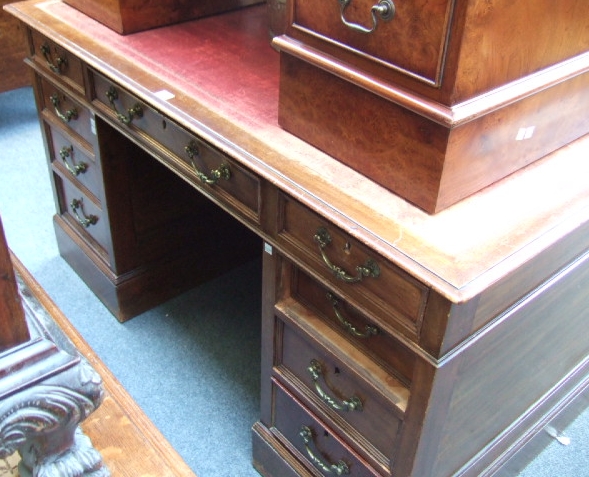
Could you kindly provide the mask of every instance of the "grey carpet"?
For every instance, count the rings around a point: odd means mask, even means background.
[[[250,428],[259,415],[260,264],[255,260],[220,278],[204,284],[124,324],[119,324],[58,254],[51,218],[55,212],[43,145],[31,89],[25,88],[0,94],[0,213],[10,247],[169,441],[199,477],[238,477],[257,476],[251,465]],[[573,441],[566,447],[555,441],[521,473],[520,477],[589,477],[589,412],[585,411],[565,432]]]

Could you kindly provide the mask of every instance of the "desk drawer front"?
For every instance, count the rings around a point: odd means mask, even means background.
[[[106,216],[98,204],[91,198],[78,189],[67,179],[64,180],[61,176],[54,174],[54,179],[60,202],[59,204],[60,214],[84,240],[96,250],[103,257],[107,257],[107,251],[111,249],[110,242],[109,228],[107,223]]]
[[[72,96],[43,78],[40,79],[41,87],[40,97],[42,102],[43,113],[48,114],[66,129],[68,129],[76,133],[89,143],[93,145],[95,138],[93,123],[93,117],[90,111],[73,98]]]
[[[297,35],[310,35],[316,41],[322,41],[329,50],[337,51],[373,62],[434,84],[438,84],[445,51],[446,40],[451,21],[450,12],[453,0],[430,0],[425,2],[388,0],[349,0],[345,2],[341,0],[294,0],[293,19],[293,27]],[[383,14],[376,14],[376,21],[372,20],[371,12],[374,5],[384,8]]]
[[[94,154],[87,146],[79,143],[74,140],[64,131],[59,127],[45,123],[47,131],[47,137],[50,144],[50,158],[53,168],[61,172],[62,175],[66,176],[72,181],[77,184],[77,188],[86,188],[88,192],[92,194],[97,198],[101,196],[102,186]]]
[[[100,75],[94,72],[95,98],[109,115],[117,119],[121,126],[138,137],[143,144],[162,149],[165,155],[173,155],[172,166],[180,170],[181,174],[191,177],[196,185],[215,197],[239,210],[252,221],[260,223],[261,180],[216,149]]]
[[[287,378],[295,389],[299,388],[301,395],[312,395],[318,404],[321,415],[325,413],[347,431],[343,432],[352,447],[362,454],[369,456],[372,446],[380,453],[378,462],[384,462],[385,467],[390,468],[390,457],[393,453],[396,438],[402,418],[403,410],[398,408],[389,399],[385,399],[381,391],[387,384],[380,383],[378,391],[372,384],[367,382],[350,367],[325,348],[319,345],[309,336],[285,322],[282,326],[281,340],[277,365],[281,374],[295,377]],[[366,362],[367,358],[357,353],[359,366]],[[373,369],[371,364],[366,368]]]
[[[281,197],[281,224],[279,224],[278,235],[286,249],[294,250],[295,255],[304,259],[309,267],[321,274],[338,295],[348,297],[374,316],[378,316],[413,339],[417,339],[419,334],[428,293],[428,288],[412,278],[401,270],[322,218],[286,196]]]
[[[360,457],[356,454],[330,429],[321,422],[291,394],[278,384],[274,382],[274,419],[273,426],[286,442],[287,447],[296,449],[299,459],[305,461],[308,467],[321,470],[317,475],[346,475],[358,477],[375,476],[379,475]]]
[[[292,266],[292,279],[290,292],[294,298],[313,311],[316,315],[339,331],[344,338],[348,340],[370,357],[385,367],[394,375],[406,383],[411,383],[416,358],[414,354],[396,340],[378,323],[362,314],[344,300],[312,278],[297,267]]]
[[[81,60],[64,49],[35,30],[31,31],[32,49],[33,58],[36,64],[40,65],[45,71],[50,71],[59,77],[71,87],[81,94],[84,92],[84,82],[83,69]]]

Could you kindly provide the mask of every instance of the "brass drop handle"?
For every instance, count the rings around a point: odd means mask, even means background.
[[[314,241],[318,244],[321,255],[324,262],[337,278],[349,283],[353,283],[361,281],[365,277],[369,277],[378,278],[380,275],[380,268],[374,260],[370,258],[367,259],[364,265],[360,265],[356,267],[357,276],[348,275],[342,268],[333,264],[325,252],[325,247],[330,244],[332,240],[329,233],[325,227],[319,227],[319,228],[314,236]]]
[[[317,392],[320,398],[333,409],[337,411],[363,411],[362,401],[357,397],[355,395],[348,399],[342,400],[339,402],[327,394],[321,387],[318,381],[322,375],[322,367],[320,362],[312,358],[310,365],[307,369],[312,379]]]
[[[68,123],[72,120],[76,120],[78,117],[78,113],[76,108],[74,108],[67,110],[63,113],[60,110],[60,100],[58,94],[54,94],[50,96],[50,100],[54,107],[56,115],[60,118],[63,122]]]
[[[83,203],[82,199],[73,199],[70,204],[70,206],[77,220],[83,228],[87,228],[91,225],[95,225],[98,221],[98,217],[92,214],[88,216],[85,213],[83,209]],[[83,217],[83,219],[78,212],[79,209]]]
[[[349,466],[342,460],[340,460],[335,464],[325,463],[320,457],[316,456],[309,444],[313,441],[313,435],[311,429],[307,426],[302,426],[299,435],[302,439],[306,449],[308,456],[312,463],[318,467],[322,471],[329,474],[334,474],[338,476],[350,474]]]
[[[63,146],[60,150],[59,154],[66,168],[73,176],[77,176],[81,173],[86,172],[87,168],[87,164],[81,161],[77,164],[73,165],[69,165],[68,158],[71,158],[73,163],[73,147],[71,146],[67,147]]]
[[[342,23],[352,30],[362,33],[369,34],[374,32],[377,27],[379,18],[384,21],[389,21],[394,17],[396,9],[392,0],[379,0],[376,4],[372,6],[370,12],[372,20],[372,26],[369,28],[357,23],[347,21],[345,17],[345,9],[351,4],[352,0],[337,0],[340,4],[341,18]]]
[[[331,303],[335,314],[338,320],[350,335],[360,338],[368,338],[375,335],[379,334],[379,330],[377,327],[370,325],[366,325],[364,331],[359,331],[344,317],[339,309],[339,302],[337,298],[333,295],[331,293],[327,293],[327,298]]]
[[[189,157],[193,169],[199,180],[209,185],[217,184],[220,179],[229,180],[231,177],[231,172],[227,164],[223,163],[216,169],[210,171],[210,177],[198,169],[194,161],[194,157],[199,157],[200,153],[199,149],[195,141],[191,141],[185,148],[185,151]]]
[[[67,59],[63,57],[58,55],[54,61],[51,55],[51,51],[49,45],[45,43],[40,48],[41,52],[45,59],[50,70],[57,74],[61,74],[61,69],[67,65]]]
[[[130,124],[134,118],[138,119],[143,117],[143,112],[142,108],[140,104],[136,104],[131,108],[127,109],[126,114],[120,113],[117,108],[115,101],[118,100],[118,92],[112,85],[106,93],[108,99],[111,106],[115,112],[118,120],[122,123],[126,125]]]

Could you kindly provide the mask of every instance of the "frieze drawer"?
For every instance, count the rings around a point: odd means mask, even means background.
[[[378,316],[389,324],[413,339],[417,339],[421,328],[425,306],[428,294],[428,288],[329,222],[288,197],[281,195],[281,222],[278,226],[278,237],[283,248],[291,250],[296,256],[302,258],[311,269],[325,279],[338,295],[345,296],[352,302],[371,315]]]
[[[394,455],[396,440],[408,401],[408,389],[348,344],[328,342],[321,326],[314,329],[321,336],[319,345],[317,337],[306,333],[288,319],[279,323],[280,342],[277,346],[277,372],[300,396],[311,396],[315,406],[319,408],[318,414],[325,415],[344,431],[340,435],[348,436],[349,445],[368,460],[374,459],[374,465],[390,472],[391,461]],[[285,308],[281,302],[277,315],[279,319],[286,316],[293,317],[294,313],[305,316],[305,309]],[[337,352],[356,359],[356,363],[346,363],[328,349],[338,347]]]
[[[273,426],[278,433],[285,446],[295,450],[298,456],[310,469],[314,470],[313,475],[319,470],[319,475],[347,475],[353,477],[375,477],[379,475],[361,457],[354,453],[338,435],[320,421],[291,394],[275,381],[274,386],[274,419]]]
[[[59,127],[49,125],[46,121],[44,123],[47,133],[52,167],[75,183],[78,188],[86,190],[97,198],[101,196],[102,186],[101,180],[93,152],[86,144],[80,143],[74,140],[64,131]]]
[[[40,84],[40,98],[42,102],[41,106],[44,114],[49,114],[52,118],[57,119],[59,124],[65,128],[74,132],[91,144],[95,143],[94,120],[91,112],[70,94],[43,78],[38,77]]]
[[[92,73],[95,97],[94,102],[103,111],[118,122],[152,150],[155,146],[163,153],[163,157],[169,157],[169,164],[184,176],[191,177],[194,184],[201,188],[205,194],[212,196],[238,210],[247,218],[256,224],[260,223],[261,195],[261,179],[201,139],[192,134],[174,122],[99,74]]]
[[[30,31],[32,43],[32,57],[36,64],[46,71],[50,71],[56,75],[69,86],[82,95],[84,91],[84,82],[83,69],[81,60],[57,44],[35,30]]]

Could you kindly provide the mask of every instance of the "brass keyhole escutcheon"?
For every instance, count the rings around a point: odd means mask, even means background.
[[[346,255],[349,255],[351,253],[351,249],[352,247],[349,241],[344,244],[343,250]]]

